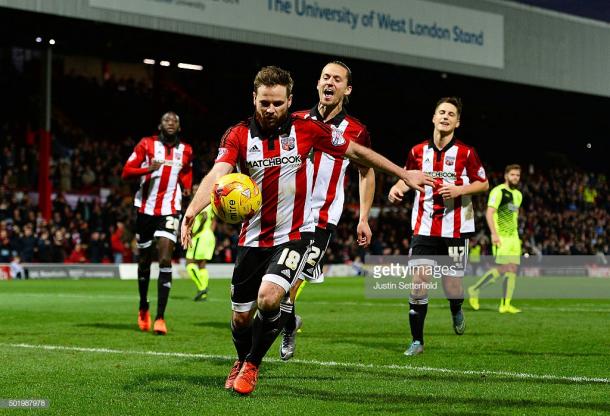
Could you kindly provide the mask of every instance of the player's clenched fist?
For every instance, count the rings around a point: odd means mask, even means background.
[[[388,199],[392,204],[398,204],[403,201],[403,197],[404,199],[406,185],[402,182],[399,182],[393,186],[392,187],[389,192]]]

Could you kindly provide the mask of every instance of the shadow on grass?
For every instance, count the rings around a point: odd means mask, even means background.
[[[357,404],[363,408],[376,408],[383,411],[404,412],[407,408],[412,410],[417,406],[444,406],[453,407],[457,405],[469,406],[481,409],[513,411],[517,410],[521,413],[540,408],[545,409],[551,408],[569,413],[574,410],[583,410],[601,412],[610,411],[610,404],[598,402],[573,402],[568,398],[564,401],[537,399],[510,399],[494,397],[487,398],[481,397],[473,397],[443,396],[437,393],[428,395],[406,393],[377,392],[369,391],[363,394],[362,392],[336,391],[298,387],[282,383],[282,389],[272,389],[267,387],[265,396],[286,400],[290,397],[299,398],[306,397],[310,400],[315,400],[334,403]],[[259,391],[266,387],[261,383]],[[451,377],[443,377],[447,379]]]
[[[221,376],[201,375],[184,375],[165,373],[154,373],[137,377],[129,384],[123,385],[123,390],[127,392],[137,392],[142,393],[146,392],[174,394],[184,391],[186,385],[194,386],[202,388],[214,388],[223,389],[225,378]]]
[[[92,323],[85,323],[75,324],[76,327],[85,327],[101,329],[116,330],[123,330],[135,332],[141,332],[137,325],[134,323],[117,323],[97,322]]]
[[[550,351],[534,352],[527,350],[519,350],[501,349],[495,351],[495,353],[501,355],[505,354],[519,356],[546,356],[550,358],[557,357],[569,357],[567,358],[576,357],[605,357],[610,358],[610,353],[598,353],[576,352],[566,352]]]
[[[372,340],[370,341],[362,341],[354,339],[342,339],[341,343],[353,345],[359,348],[365,348],[369,350],[389,352],[400,352],[400,347],[396,342],[390,341],[383,341],[379,340],[377,341]],[[408,343],[403,341],[404,346],[403,351],[408,347]]]
[[[416,375],[411,374],[407,377],[403,374],[386,371],[373,371],[366,369],[333,369],[334,375],[304,375],[294,368],[294,373],[286,375],[274,373],[278,364],[265,364],[261,371],[261,378],[252,399],[273,399],[286,402],[292,398],[348,405],[357,405],[361,411],[365,409],[401,413],[408,409],[412,411],[423,406],[429,411],[435,406],[444,407],[463,406],[493,411],[526,413],[541,410],[559,412],[570,414],[576,411],[587,411],[600,413],[610,411],[610,405],[603,402],[584,401],[578,402],[566,397],[565,401],[553,399],[517,399],[497,397],[460,397],[453,394],[445,396],[440,392],[421,394],[410,393],[408,386],[418,382],[431,382],[450,383],[463,386],[467,383],[496,383],[517,382],[524,385],[541,384],[573,384],[573,382],[528,380],[497,377],[486,377],[484,381],[479,377],[463,375],[422,374]],[[184,375],[172,373],[155,373],[138,376],[131,383],[123,385],[123,390],[130,393],[146,393],[179,394],[189,391],[190,386],[207,389],[223,390],[225,375]],[[372,378],[390,380],[396,379],[396,384],[405,383],[404,392],[375,391],[373,386],[366,390],[366,380]],[[301,384],[322,383],[321,388],[310,388]],[[361,373],[363,380],[355,380],[349,373]],[[361,387],[350,391],[356,384]],[[224,366],[229,369],[230,365],[225,362]]]
[[[208,328],[220,329],[230,331],[231,325],[229,321],[225,321],[206,321],[194,323],[193,326],[203,327]]]
[[[411,340],[411,336],[408,328],[404,328],[401,332],[387,331],[358,333],[351,331],[332,331],[332,337],[328,333],[309,331],[299,334],[298,339],[319,340],[326,343],[354,344],[352,345],[362,346],[376,350],[384,350],[393,351],[407,348]],[[437,337],[457,337],[450,326],[447,330],[441,331],[432,330],[425,333],[426,336]],[[495,337],[499,334],[492,332],[479,331],[475,329],[466,333],[468,338],[487,337]],[[430,341],[430,345],[434,345],[434,341]]]

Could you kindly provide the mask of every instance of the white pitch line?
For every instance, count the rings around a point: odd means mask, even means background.
[[[406,370],[416,372],[426,372],[480,376],[495,376],[507,378],[525,379],[547,381],[567,381],[577,383],[591,383],[610,384],[610,378],[579,376],[561,376],[545,374],[537,374],[487,370],[463,370],[435,367],[392,364],[390,365],[327,361],[292,359],[293,363],[326,367],[396,370]],[[0,347],[22,348],[29,349],[39,349],[51,351],[71,351],[97,353],[156,356],[197,359],[218,360],[231,362],[235,360],[234,356],[169,352],[121,350],[106,348],[94,348],[48,345],[0,343]],[[277,358],[265,358],[266,362],[285,363]]]
[[[26,297],[42,297],[50,299],[56,298],[93,299],[138,299],[137,293],[136,295],[120,295],[102,294],[98,295],[84,294],[79,294],[57,293],[53,294],[45,293],[4,293],[0,295],[0,297],[5,296],[12,299],[19,296]]]

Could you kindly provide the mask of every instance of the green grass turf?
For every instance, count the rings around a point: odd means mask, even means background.
[[[222,388],[234,354],[228,323],[230,315],[229,280],[212,280],[209,302],[193,303],[194,285],[188,280],[175,280],[167,312],[169,334],[163,338],[136,330],[137,290],[135,281],[100,280],[58,281],[0,281],[0,399],[42,398],[51,400],[45,414],[161,414],[249,414],[256,415],[297,414],[436,414],[577,415],[610,413],[610,382],[576,381],[560,377],[610,378],[610,305],[607,300],[522,300],[513,302],[525,311],[513,317],[496,313],[497,300],[482,299],[482,310],[473,313],[466,305],[467,333],[461,337],[454,335],[446,300],[432,300],[426,323],[426,353],[409,359],[402,354],[410,340],[406,301],[395,299],[365,299],[363,279],[344,279],[327,279],[326,284],[306,286],[297,308],[304,319],[303,332],[298,336],[297,359],[287,363],[279,362],[276,341],[262,366],[257,390],[249,397],[240,397]],[[123,353],[32,348],[15,344],[112,349]],[[548,375],[548,379],[518,377],[512,374],[493,374],[486,371]],[[137,354],[156,351],[170,353],[166,355]],[[156,290],[151,290],[152,300],[156,300]],[[15,415],[15,410],[0,410]]]

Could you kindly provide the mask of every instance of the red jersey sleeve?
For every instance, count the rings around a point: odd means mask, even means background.
[[[349,145],[349,140],[346,139],[341,131],[332,126],[330,126],[315,120],[308,119],[303,121],[308,123],[306,127],[310,129],[314,137],[313,144],[314,149],[321,151],[335,157],[343,157]]]
[[[191,145],[185,145],[185,153],[188,155],[185,160],[182,168],[179,174],[179,180],[182,186],[182,189],[191,189],[193,180],[192,169],[193,151]]]
[[[417,158],[415,155],[415,147],[409,151],[406,163],[405,164],[405,169],[410,170],[421,170],[421,167],[418,165]]]
[[[471,148],[467,158],[466,163],[466,169],[467,175],[471,183],[476,181],[483,182],[487,181],[485,170],[476,152],[473,148]]]
[[[146,143],[145,139],[141,139],[139,143],[135,147],[132,153],[123,168],[122,175],[122,179],[127,179],[144,175],[149,173],[148,167],[142,167],[142,163],[146,160]]]
[[[239,139],[238,132],[236,127],[231,127],[226,131],[221,140],[218,151],[218,155],[214,163],[225,162],[231,164],[232,166],[236,166],[239,156]]]
[[[359,144],[366,147],[371,148],[371,138],[369,133],[367,129],[363,127],[354,138],[350,137],[350,140],[354,141]]]

